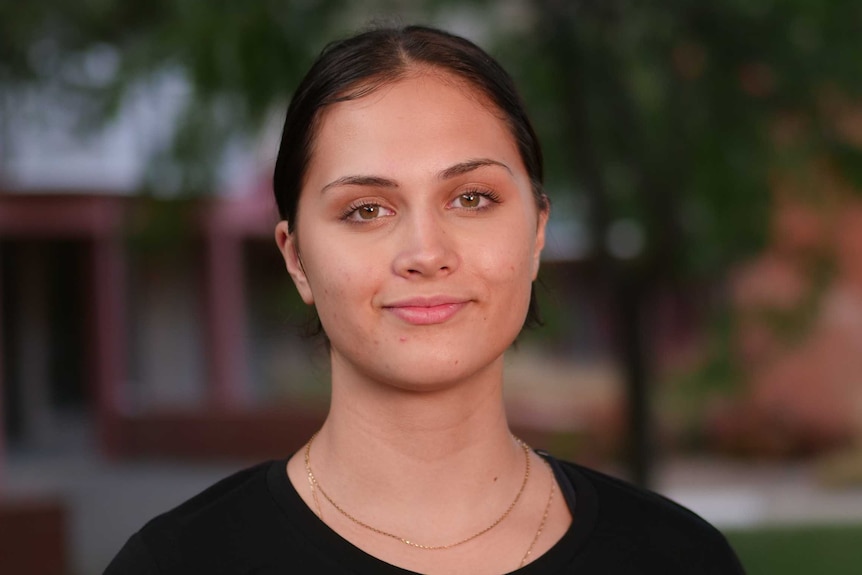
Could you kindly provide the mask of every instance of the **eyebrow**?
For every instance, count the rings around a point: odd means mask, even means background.
[[[321,194],[334,187],[345,186],[358,186],[384,188],[398,188],[399,184],[393,180],[377,176],[363,175],[349,175],[337,179],[327,184],[321,190]],[[441,171],[436,177],[440,180],[446,180],[469,173],[483,167],[492,166],[498,166],[504,168],[511,174],[512,172],[509,166],[499,161],[487,158],[480,158],[457,163]]]
[[[504,163],[494,160],[486,158],[480,158],[466,161],[454,165],[444,170],[438,175],[438,179],[444,180],[459,176],[473,171],[479,168],[489,166],[499,166],[504,168],[511,174],[511,169]]]
[[[334,187],[345,186],[359,186],[385,188],[398,188],[397,182],[385,178],[373,176],[351,175],[339,178],[327,184],[321,190],[321,194]]]

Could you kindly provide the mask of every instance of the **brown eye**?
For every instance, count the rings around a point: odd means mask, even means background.
[[[480,206],[481,197],[478,193],[472,192],[467,192],[459,196],[459,203],[461,207],[468,208],[475,208]]]
[[[359,223],[369,223],[384,218],[395,215],[393,210],[380,204],[371,202],[363,203],[366,200],[362,200],[348,206],[345,212],[341,215],[341,219],[346,222]]]
[[[377,218],[380,214],[380,206],[371,204],[373,205],[365,205],[358,208],[357,212],[360,219],[365,220],[371,220]]]

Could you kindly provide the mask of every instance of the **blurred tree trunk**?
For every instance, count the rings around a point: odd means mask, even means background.
[[[565,126],[565,137],[571,157],[570,168],[572,175],[585,184],[585,191],[589,200],[589,221],[592,250],[590,254],[600,293],[610,294],[612,331],[616,355],[624,374],[627,403],[627,438],[625,448],[630,477],[637,485],[650,486],[654,453],[652,437],[653,427],[649,404],[649,386],[651,379],[645,344],[644,308],[651,292],[651,275],[642,263],[616,259],[607,248],[608,231],[612,223],[612,213],[608,200],[608,187],[603,174],[602,163],[589,121],[590,110],[586,86],[593,78],[585,72],[587,66],[610,66],[607,56],[594,49],[590,53],[577,32],[576,21],[585,5],[558,0],[542,0],[537,4],[539,12],[539,32],[545,43],[547,57],[552,59],[561,91],[567,99],[560,122]],[[620,109],[620,117],[630,121],[628,129],[632,135],[638,132],[631,113],[625,106],[625,95],[620,92],[606,94]],[[619,84],[609,83],[610,88],[618,88]],[[640,182],[648,179],[641,173]],[[604,62],[594,60],[603,57]],[[595,59],[588,63],[587,58]]]

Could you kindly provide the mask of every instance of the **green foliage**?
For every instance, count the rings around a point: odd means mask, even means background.
[[[112,117],[131,94],[169,79],[186,80],[190,91],[176,98],[175,131],[169,146],[156,153],[146,186],[173,189],[184,194],[200,194],[211,190],[224,147],[233,139],[257,134],[274,105],[286,103],[290,92],[325,40],[344,32],[345,24],[339,20],[347,2],[334,0],[324,2],[230,1],[201,2],[194,0],[127,2],[120,0],[92,0],[88,2],[37,1],[15,5],[4,3],[0,12],[0,82],[57,85],[65,92],[86,93],[86,106],[81,108],[83,124],[96,124]],[[101,55],[116,60],[114,74],[96,81],[88,73],[86,62]]]
[[[826,152],[851,174],[861,163],[851,160],[845,146],[839,150],[817,107],[825,87],[837,85],[842,93],[858,96],[862,79],[854,30],[862,23],[859,3],[751,2],[708,3],[679,0],[660,4],[618,0],[578,3],[539,2],[539,23],[516,40],[502,39],[500,54],[519,74],[546,145],[551,183],[561,182],[587,196],[590,213],[578,216],[594,224],[595,244],[601,244],[607,225],[620,217],[635,218],[647,232],[646,265],[662,274],[713,275],[763,244],[770,199],[766,179],[777,157],[769,132],[778,114],[792,112],[809,118],[815,127],[806,136],[821,140],[816,147],[809,145],[806,157]]]
[[[834,164],[839,171],[849,182],[853,184],[857,191],[862,190],[862,149],[848,145],[842,142],[830,142],[829,154],[833,160]]]

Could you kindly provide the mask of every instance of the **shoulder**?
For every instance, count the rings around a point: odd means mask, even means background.
[[[280,462],[265,462],[235,473],[221,480],[175,508],[155,517],[132,536],[106,570],[105,575],[166,573],[182,572],[193,564],[203,566],[214,550],[224,551],[219,546],[237,547],[237,537],[257,539],[274,522],[278,521],[277,507],[273,505],[267,484],[267,471]]]
[[[568,477],[576,483],[587,481],[594,491],[599,507],[599,517],[610,522],[607,528],[616,525],[616,519],[623,519],[628,523],[635,521],[649,521],[651,529],[657,523],[667,528],[690,534],[693,529],[695,534],[709,537],[719,533],[715,528],[695,513],[662,495],[634,485],[623,480],[571,462],[561,461],[560,465]]]
[[[740,574],[744,572],[736,556],[724,536],[712,525],[690,510],[659,494],[636,486],[622,480],[571,462],[558,461],[559,468],[569,479],[575,490],[575,515],[580,511],[593,514],[591,540],[597,545],[608,545],[616,551],[628,554],[631,562],[643,566],[651,565],[665,573]],[[647,568],[644,572],[654,572]]]

